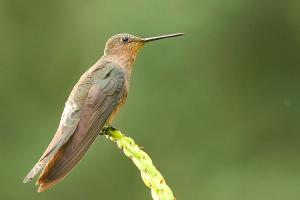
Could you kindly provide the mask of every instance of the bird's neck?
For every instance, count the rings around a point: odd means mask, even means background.
[[[137,55],[128,54],[116,55],[112,54],[114,55],[104,55],[105,60],[107,60],[111,62],[115,63],[121,67],[124,71],[126,76],[126,78],[129,82],[130,78],[132,69],[132,66],[135,60],[136,56]]]

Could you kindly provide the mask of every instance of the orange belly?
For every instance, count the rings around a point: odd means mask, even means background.
[[[123,104],[124,104],[127,97],[127,92],[125,92],[125,93],[118,102],[112,113],[108,119],[107,118],[107,123],[111,124],[113,120],[113,119],[120,109]]]

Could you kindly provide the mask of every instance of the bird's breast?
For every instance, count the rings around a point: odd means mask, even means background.
[[[110,116],[107,121],[109,123],[110,123],[114,120],[113,119],[119,111],[122,106],[125,102],[127,97],[127,90],[125,89],[124,93],[119,100],[117,104],[113,110],[112,114]]]

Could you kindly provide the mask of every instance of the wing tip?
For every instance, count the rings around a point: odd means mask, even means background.
[[[40,193],[50,188],[57,183],[57,180],[53,181],[49,181],[48,183],[47,179],[45,179],[41,177],[37,180],[36,185],[39,185],[39,187],[37,191],[39,193]]]
[[[40,185],[37,191],[39,193],[40,193],[46,190],[48,188],[41,186],[43,185]]]

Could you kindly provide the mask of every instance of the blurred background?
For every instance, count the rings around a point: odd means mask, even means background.
[[[132,200],[151,199],[150,190],[144,186],[138,171],[114,144],[103,137],[99,137],[81,162],[65,179],[48,191],[38,194],[34,182],[23,185],[22,180],[38,159],[50,141],[57,127],[64,104],[73,86],[79,78],[102,54],[106,40],[114,34],[125,32],[144,37],[179,32],[187,33],[182,37],[157,42],[145,46],[135,62],[129,96],[125,105],[113,124],[133,138],[151,157],[178,199],[233,200],[286,200],[300,199],[300,77],[300,2],[295,0],[231,0],[143,1],[139,0],[117,1],[104,0],[74,1],[34,1],[0,0],[0,89],[1,93],[0,140],[0,199],[44,200],[87,199],[128,199]]]

